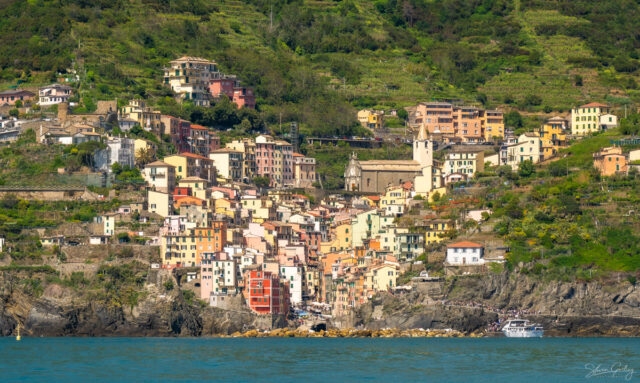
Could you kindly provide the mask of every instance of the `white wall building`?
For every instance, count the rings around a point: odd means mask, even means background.
[[[66,85],[52,84],[53,85],[46,86],[39,89],[39,105],[44,106],[48,106],[61,103],[67,103],[72,94],[71,87]]]
[[[447,250],[445,263],[451,265],[457,266],[468,265],[482,265],[485,263],[484,256],[484,249],[483,245],[476,243],[467,241],[463,241],[447,246]]]
[[[290,300],[292,304],[298,304],[302,302],[302,279],[303,271],[301,266],[280,266],[281,278],[286,281],[289,285],[290,295]]]

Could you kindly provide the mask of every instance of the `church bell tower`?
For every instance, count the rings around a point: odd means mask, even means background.
[[[427,131],[425,126],[421,126],[418,134],[413,143],[413,160],[419,163],[424,167],[429,167],[433,166],[433,142],[428,139]]]

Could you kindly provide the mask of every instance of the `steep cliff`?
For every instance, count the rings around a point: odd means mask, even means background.
[[[23,334],[30,336],[203,336],[219,334],[226,334],[253,329],[268,329],[287,326],[283,317],[258,316],[241,305],[232,310],[223,310],[204,306],[197,302],[188,301],[179,291],[166,295],[151,290],[135,307],[126,307],[84,299],[61,287],[51,285],[40,298],[34,298],[17,291],[0,296],[0,335],[5,336],[14,334],[19,320]]]
[[[352,317],[338,319],[335,324],[342,327],[362,327],[371,329],[390,328],[450,328],[469,333],[487,330],[498,320],[518,315],[542,323],[548,336],[640,336],[640,288],[625,281],[594,282],[590,283],[547,281],[505,273],[500,275],[455,278],[445,282],[415,283],[411,292],[380,294],[357,310]]]

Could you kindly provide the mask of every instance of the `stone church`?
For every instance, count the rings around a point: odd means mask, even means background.
[[[354,152],[345,170],[345,190],[375,193],[384,193],[387,186],[400,184],[407,181],[413,182],[415,190],[419,194],[427,195],[435,187],[440,187],[440,177],[435,175],[433,164],[433,142],[428,140],[426,129],[422,127],[413,142],[413,160],[381,160],[359,161]]]

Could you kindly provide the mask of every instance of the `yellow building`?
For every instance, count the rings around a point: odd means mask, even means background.
[[[357,115],[358,120],[363,127],[373,130],[378,129],[382,129],[383,125],[383,118],[384,114],[380,111],[375,111],[367,109],[363,109],[358,112]]]
[[[320,251],[325,254],[332,252],[339,251],[347,250],[352,248],[351,222],[347,222],[331,228],[332,240],[325,242],[321,242]]]
[[[220,214],[225,215],[231,219],[235,219],[235,206],[236,202],[229,200],[225,198],[220,198],[215,200],[215,214]]]
[[[604,104],[594,102],[583,105],[577,108],[572,109],[571,114],[571,131],[572,135],[585,135],[602,130],[601,122],[600,120],[601,116],[609,113],[609,106]]]
[[[434,220],[430,220],[423,223],[425,230],[425,244],[439,243],[444,239],[447,232],[453,228],[451,221],[445,220],[436,219]]]
[[[156,146],[155,144],[147,140],[138,138],[134,140],[134,152],[136,156],[137,156],[140,150],[143,149],[147,150],[154,154],[155,157]]]
[[[557,154],[558,150],[568,145],[567,144],[567,127],[568,125],[566,120],[560,117],[553,117],[540,126],[539,135],[541,137],[543,150],[543,155],[545,160],[552,157]]]
[[[175,166],[175,173],[177,180],[188,177],[188,170],[187,157],[179,155],[173,155],[164,157],[163,162]]]
[[[161,237],[161,255],[163,265],[173,265],[188,266],[192,267],[198,265],[198,255],[196,238],[192,230],[188,233],[177,235],[166,235]]]
[[[494,138],[504,138],[504,130],[505,132],[503,113],[502,111],[494,110],[487,110],[485,111],[481,111],[481,121],[483,129],[485,141],[493,141]]]
[[[380,196],[374,195],[370,196],[365,196],[361,198],[365,201],[366,201],[371,208],[378,208],[380,203]]]
[[[185,187],[190,188],[193,196],[202,199],[206,201],[210,198],[210,189],[208,188],[209,184],[208,181],[199,177],[186,177],[181,179],[178,183],[178,187]]]

